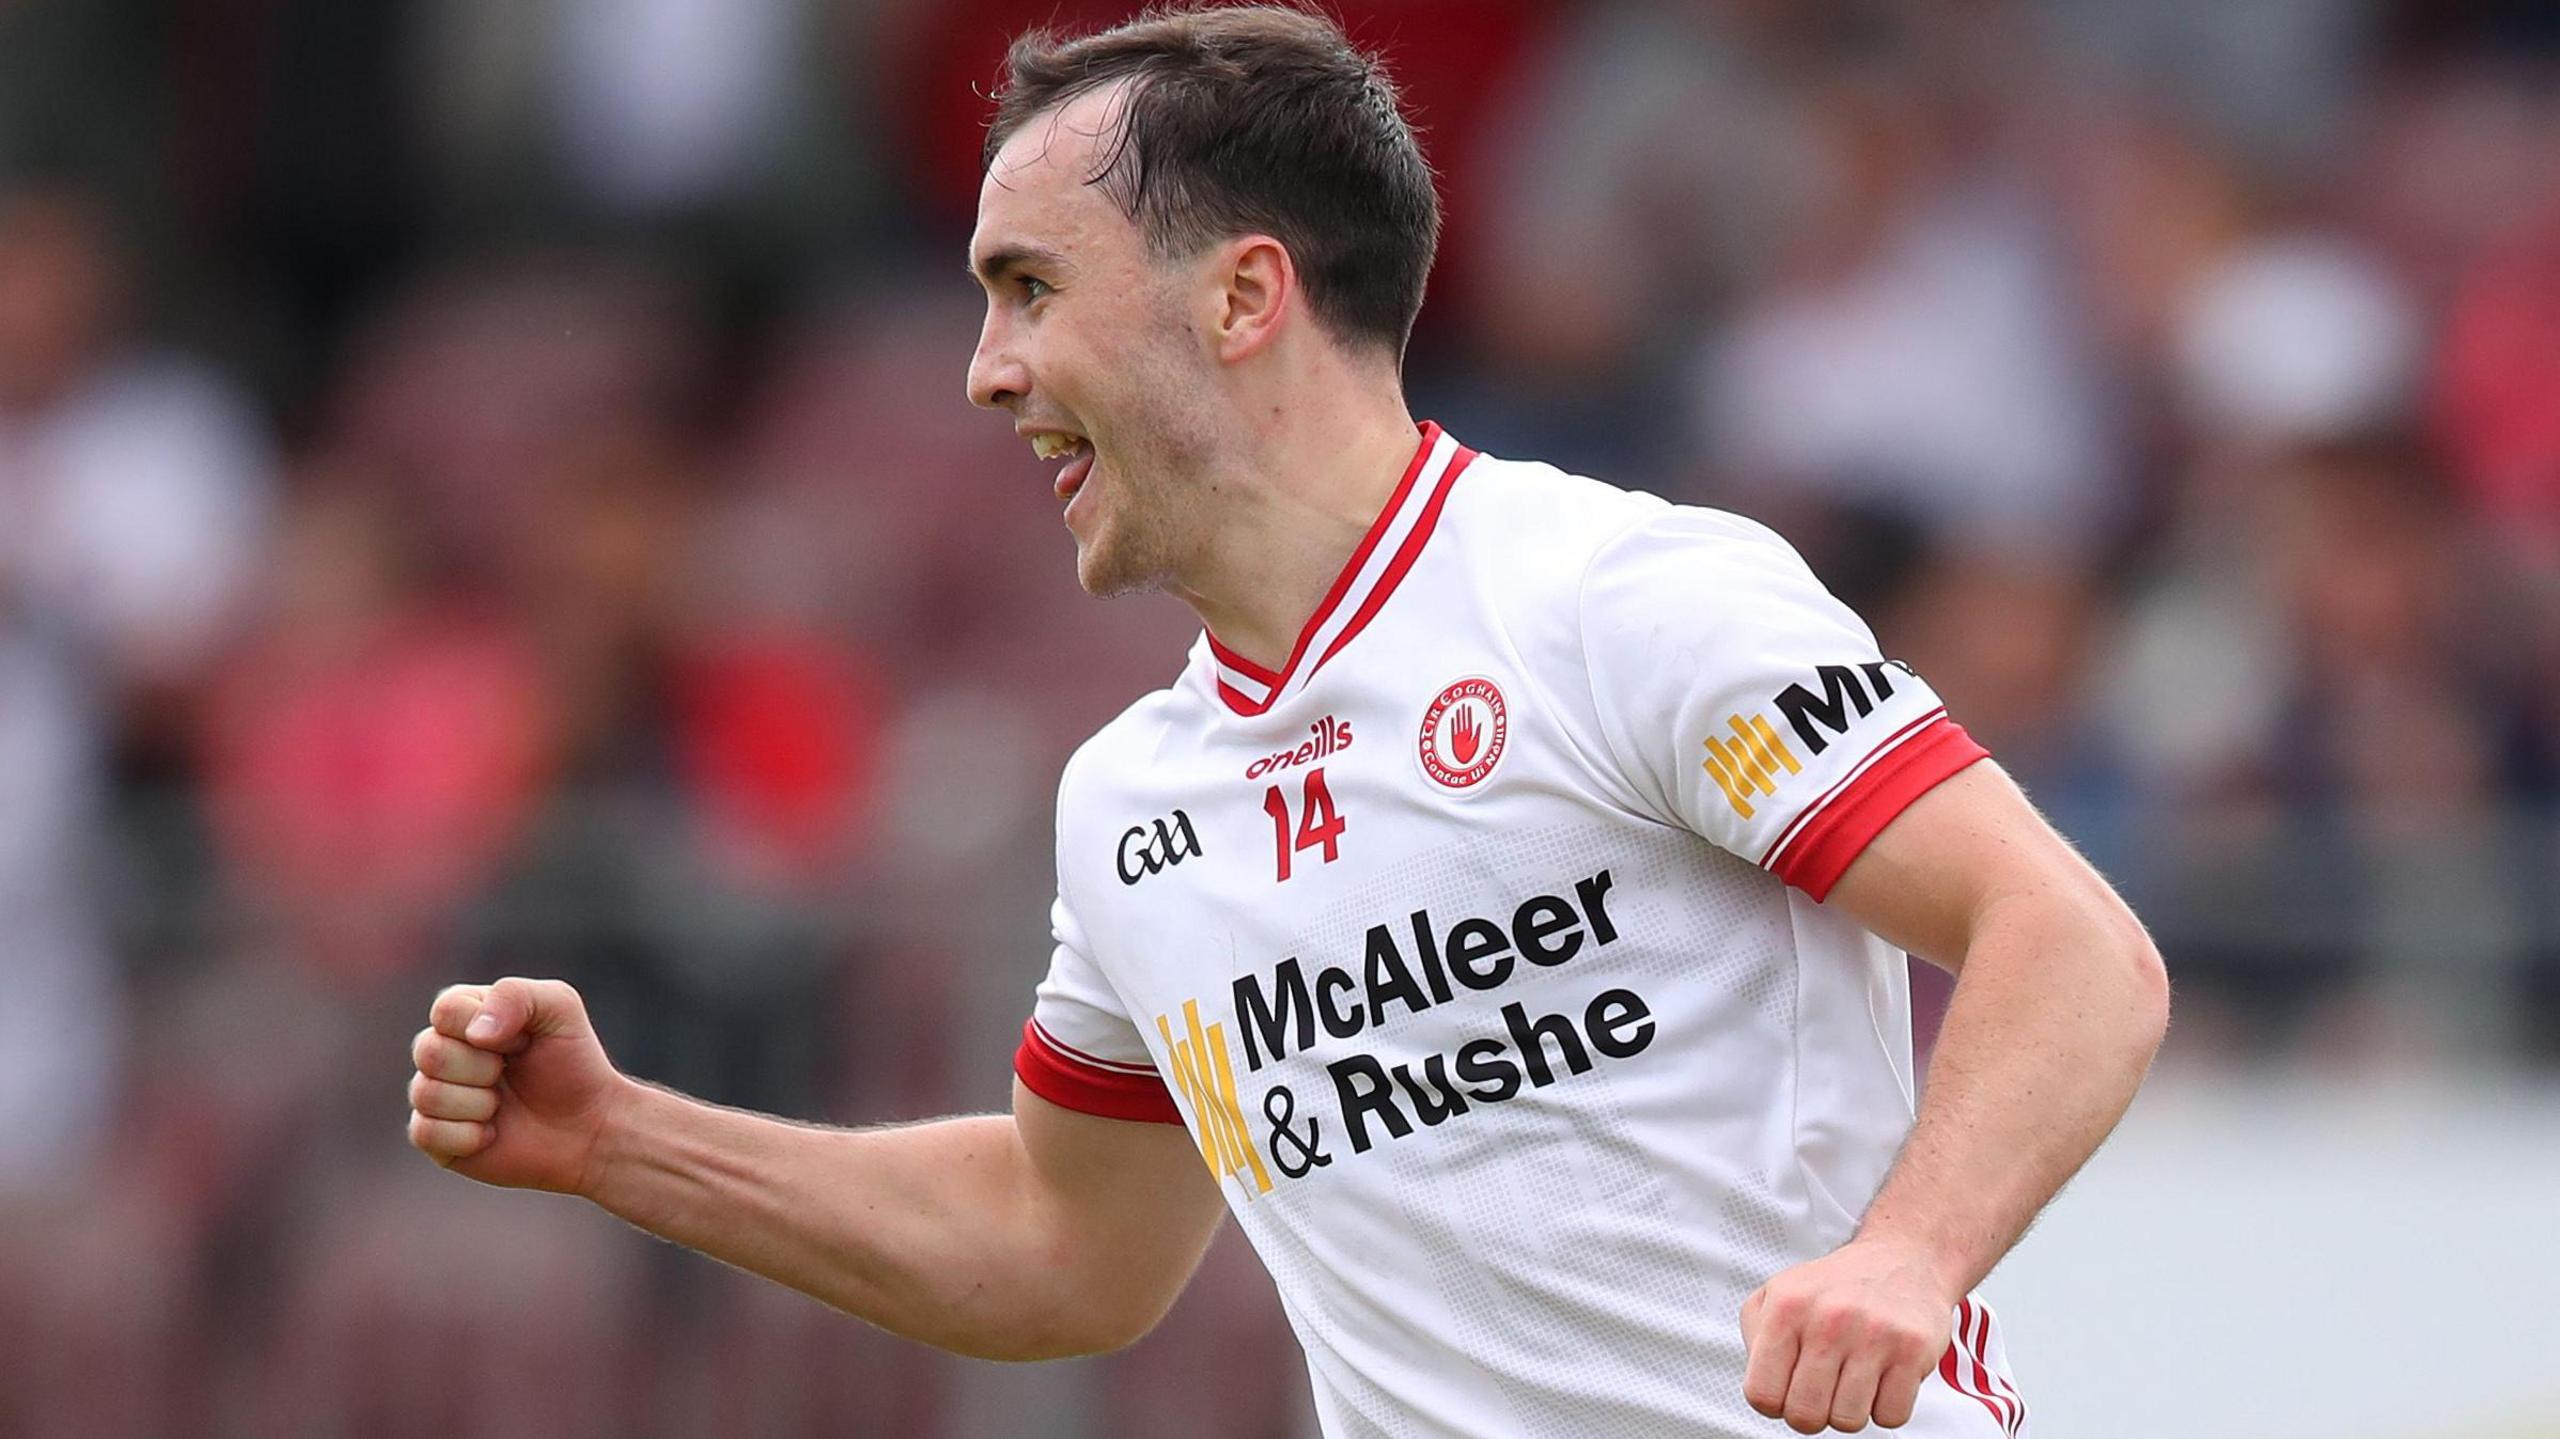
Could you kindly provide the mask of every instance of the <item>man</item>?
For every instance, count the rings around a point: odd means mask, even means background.
[[[2166,981],[2136,920],[1780,540],[1748,522],[1473,453],[1405,412],[1398,371],[1438,229],[1430,177],[1384,79],[1321,18],[1254,7],[1156,17],[1076,42],[1024,41],[993,128],[971,263],[989,303],[968,386],[1050,457],[1088,591],[1171,590],[1205,622],[1185,673],[1090,740],[1061,779],[1054,956],[1019,1053],[1013,1114],[847,1134],[702,1105],[617,1075],[565,985],[518,979],[446,990],[417,1042],[412,1142],[471,1178],[582,1194],[648,1230],[793,1285],[896,1332],[966,1353],[1031,1359],[1125,1345],[1165,1312],[1228,1205],[1276,1276],[1330,1435],[1740,1435],[1897,1425],[1931,1438],[2025,1432],[1991,1313],[1969,1292],[2121,1115],[2164,1030]],[[1912,1120],[1904,948],[1960,972],[1924,1104]]]

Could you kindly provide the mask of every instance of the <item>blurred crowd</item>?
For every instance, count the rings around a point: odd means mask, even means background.
[[[1298,1433],[1296,1356],[1248,1257],[1225,1244],[1168,1329],[1123,1357],[1025,1379],[930,1356],[575,1210],[442,1177],[401,1145],[407,1042],[441,983],[522,971],[577,981],[625,1068],[714,1100],[842,1123],[1001,1105],[1013,1037],[1045,961],[1051,785],[1075,742],[1179,667],[1193,625],[1171,600],[1086,601],[1041,467],[961,390],[980,301],[962,270],[981,126],[1009,32],[1123,18],[1113,0],[0,0],[0,1435],[568,1433],[1193,1434],[1212,1390],[1221,1434]],[[1414,405],[1470,442],[1775,523],[2132,898],[2158,934],[2181,992],[2172,1064],[2366,1077],[2414,1066],[2551,1064],[2560,1042],[2560,10],[2528,0],[1337,0],[1354,37],[1386,51],[1445,183],[1449,236],[1408,372]]]

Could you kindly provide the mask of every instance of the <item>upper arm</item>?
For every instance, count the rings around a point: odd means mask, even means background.
[[[1063,884],[1052,914],[1054,948],[1015,1057],[1014,1124],[1026,1158],[1033,1210],[1041,1217],[1045,1265],[1063,1277],[1075,1327],[1099,1349],[1132,1342],[1160,1320],[1196,1267],[1224,1211],[1223,1198],[1124,1001],[1096,956]]]
[[[1223,1199],[1188,1130],[1178,1125],[1103,1117],[1052,1104],[1017,1079],[1013,1093],[1014,1120],[1048,1226],[1052,1262],[1076,1276],[1075,1293],[1107,1340],[1114,1345],[1132,1341],[1154,1326],[1188,1282],[1225,1212]]]
[[[2105,942],[2132,945],[2147,956],[2150,945],[2138,922],[2109,886],[2039,815],[2011,779],[1992,762],[1972,764],[1911,801],[1874,836],[1842,873],[1826,902],[1876,935],[1951,972],[1958,971],[1983,918],[2005,903],[2054,904]]]

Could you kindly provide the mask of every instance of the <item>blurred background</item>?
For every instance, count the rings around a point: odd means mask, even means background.
[[[1117,21],[1127,0],[0,0],[0,1435],[1307,1435],[1300,1361],[1256,1265],[1230,1234],[1162,1331],[1114,1359],[1014,1369],[935,1356],[547,1197],[490,1193],[437,1172],[402,1143],[408,1039],[440,984],[527,971],[576,981],[625,1068],[719,1101],[846,1123],[998,1107],[1046,942],[1052,784],[1076,741],[1178,667],[1194,624],[1172,600],[1084,600],[1042,466],[961,391],[979,300],[960,266],[1001,45],[1025,23]],[[1338,0],[1354,37],[1387,53],[1443,177],[1451,225],[1409,372],[1415,407],[1473,443],[1775,523],[2134,900],[2168,953],[2180,1000],[2161,1074],[2113,1145],[1990,1285],[2043,1437],[2560,1435],[2560,1240],[2560,155],[2560,7],[2528,0]]]

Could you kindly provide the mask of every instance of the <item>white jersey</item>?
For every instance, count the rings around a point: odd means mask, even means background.
[[[1413,466],[1276,674],[1203,637],[1178,683],[1139,702],[1081,748],[1060,783],[1055,953],[1015,1066],[1034,1093],[1086,1113],[1186,1123],[1271,1274],[1305,1352],[1327,1435],[1634,1439],[1791,1433],[1744,1404],[1739,1304],[1769,1277],[1847,1242],[1911,1123],[1910,1021],[1904,955],[1818,902],[1863,847],[1904,805],[1984,753],[1773,533],[1746,520],[1470,452],[1428,425]],[[1972,1439],[2024,1433],[2024,1414],[1988,1310],[1971,1299],[1904,1435]]]

